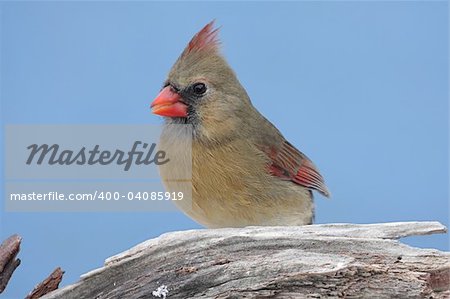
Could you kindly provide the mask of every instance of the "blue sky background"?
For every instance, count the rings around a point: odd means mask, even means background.
[[[449,203],[448,6],[447,2],[405,1],[399,2],[167,2],[1,2],[1,124],[134,124],[161,123],[161,119],[150,113],[149,104],[158,92],[169,69],[193,34],[214,18],[220,27],[224,53],[251,97],[255,106],[282,131],[287,139],[312,158],[322,172],[333,195],[331,201],[316,196],[317,223],[336,222],[365,223],[414,220],[437,220],[449,226]],[[1,209],[0,213],[1,239],[18,232],[23,238],[21,253],[22,264],[13,277],[3,298],[21,298],[56,267],[61,266],[66,272],[62,285],[75,282],[81,274],[102,265],[104,259],[143,241],[169,231],[201,228],[180,212],[162,213],[8,213]],[[408,238],[404,242],[416,246],[449,250],[449,235]]]

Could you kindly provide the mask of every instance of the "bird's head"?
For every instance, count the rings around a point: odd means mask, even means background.
[[[158,115],[165,116],[168,123],[191,124],[198,130],[203,129],[203,134],[212,134],[217,137],[226,132],[212,132],[220,129],[230,131],[237,126],[235,118],[240,116],[240,112],[248,110],[244,106],[252,105],[244,89],[239,82],[235,74],[221,54],[219,48],[218,29],[214,29],[213,21],[198,32],[188,44],[171,69],[161,91],[151,104],[152,112]],[[216,128],[217,124],[221,125]]]

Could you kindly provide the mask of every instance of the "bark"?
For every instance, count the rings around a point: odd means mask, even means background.
[[[20,264],[20,259],[16,259],[17,254],[20,250],[20,246],[22,238],[16,234],[11,236],[3,242],[0,246],[0,294],[4,291],[12,275],[15,270]]]
[[[45,279],[34,288],[25,298],[26,299],[35,299],[40,298],[46,294],[47,294],[57,289],[63,277],[64,271],[59,267],[58,267]]]
[[[151,239],[106,260],[105,266],[83,275],[78,282],[41,297],[47,299],[68,298],[259,298],[449,298],[450,253],[431,249],[423,249],[407,246],[395,240],[402,237],[446,232],[446,228],[437,222],[406,222],[359,225],[355,224],[332,224],[295,227],[253,227],[234,229],[197,230],[167,233],[155,239]]]

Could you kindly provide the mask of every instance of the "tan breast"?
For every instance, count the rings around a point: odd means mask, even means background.
[[[166,149],[171,162],[160,167],[160,172],[166,187],[171,192],[184,190],[187,194],[192,190],[192,201],[186,200],[177,203],[178,207],[197,222],[208,227],[238,227],[254,225],[299,225],[311,223],[313,215],[313,205],[309,190],[288,181],[283,181],[270,175],[266,170],[267,160],[266,156],[251,144],[243,140],[236,140],[224,145],[206,148],[195,141],[192,145],[192,151],[186,150],[189,145],[188,141],[163,134],[160,144],[162,148]],[[192,178],[192,186],[174,178]]]

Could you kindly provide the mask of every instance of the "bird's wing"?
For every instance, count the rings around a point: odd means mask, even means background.
[[[309,158],[298,150],[286,140],[283,140],[280,146],[269,148],[267,150],[267,154],[270,159],[269,171],[273,175],[285,180],[289,180],[307,188],[316,190],[323,194],[324,196],[329,197],[330,195],[323,178],[317,169]]]

